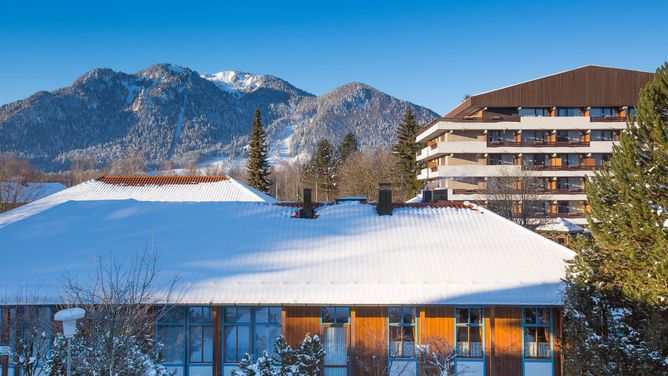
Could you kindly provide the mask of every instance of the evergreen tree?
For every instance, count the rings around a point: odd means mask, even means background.
[[[294,372],[293,367],[294,350],[292,348],[287,342],[283,336],[279,336],[276,340],[274,344],[273,364],[275,368],[275,376],[292,376]]]
[[[261,113],[259,107],[257,107],[255,113],[250,136],[249,147],[250,148],[247,168],[248,170],[248,179],[249,185],[257,189],[262,192],[268,193],[271,182],[269,178],[270,172],[270,167],[267,158],[268,148],[266,140],[266,136],[262,124]]]
[[[658,69],[653,80],[641,91],[636,116],[630,117],[619,146],[614,147],[611,160],[587,183],[587,199],[591,206],[589,220],[593,240],[579,242],[576,257],[570,263],[566,281],[565,320],[565,332],[570,344],[565,347],[565,366],[568,373],[575,375],[668,375],[668,90],[668,63]]]
[[[399,124],[396,132],[397,138],[393,151],[397,158],[396,172],[402,194],[402,199],[407,199],[412,197],[419,191],[420,185],[417,176],[419,166],[416,159],[417,153],[421,148],[420,144],[416,143],[416,137],[419,127],[411,108],[409,106],[403,121]]]
[[[273,376],[274,372],[271,355],[270,357],[267,351],[263,351],[262,355],[258,359],[256,364],[256,368],[257,376]]]
[[[356,136],[352,132],[348,132],[345,136],[340,146],[338,151],[339,157],[339,163],[343,163],[351,154],[358,151],[358,142]]]
[[[334,193],[336,186],[336,173],[337,161],[334,152],[334,148],[328,140],[323,139],[318,142],[314,155],[305,167],[304,173],[306,182],[316,184],[320,194],[324,193],[326,200],[330,201],[331,197]]]
[[[296,365],[296,375],[303,376],[318,376],[321,374],[322,366],[324,360],[325,352],[318,335],[311,337],[308,333],[300,345],[296,356],[297,360]]]
[[[257,367],[256,366],[252,355],[245,353],[240,362],[237,370],[232,370],[232,376],[259,376],[256,371]]]

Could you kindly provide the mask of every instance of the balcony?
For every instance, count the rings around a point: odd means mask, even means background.
[[[556,147],[589,147],[591,142],[583,141],[555,141],[557,142],[547,141],[543,142],[529,141],[516,142],[512,141],[488,141],[487,146],[490,147]]]
[[[573,212],[567,212],[545,213],[534,213],[530,214],[531,217],[540,218],[581,218],[586,216],[586,213],[583,211],[575,211]]]
[[[624,122],[626,121],[626,117],[591,117],[590,120],[592,122]]]
[[[585,192],[584,188],[580,189],[540,189],[535,191],[539,194],[550,195],[557,195],[570,194],[575,195],[584,194]],[[481,188],[476,189],[453,189],[452,192],[455,195],[462,195],[485,194],[490,193],[487,189]],[[519,189],[517,192],[518,193],[522,192]]]

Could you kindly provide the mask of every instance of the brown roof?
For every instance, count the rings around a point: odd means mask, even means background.
[[[157,185],[192,184],[208,183],[224,181],[230,178],[227,176],[103,176],[95,180],[109,184],[132,186]]]
[[[587,106],[602,107],[634,106],[638,100],[639,92],[653,77],[653,73],[623,69],[594,66],[590,65],[513,85],[503,88],[471,96],[444,116],[446,118],[461,117],[469,114],[482,107],[583,107]]]

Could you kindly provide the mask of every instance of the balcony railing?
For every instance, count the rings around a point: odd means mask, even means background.
[[[593,170],[602,166],[590,165],[567,166],[560,165],[554,166],[549,166],[533,165],[529,167],[534,170],[549,171],[559,171],[566,170],[564,171],[573,170]]]
[[[584,188],[580,189],[538,189],[534,192],[540,194],[550,195],[559,194],[584,194],[585,192]],[[452,193],[456,195],[461,195],[484,194],[493,194],[493,192],[483,188],[477,189],[453,189]],[[517,190],[518,195],[522,190]]]
[[[554,142],[550,141],[541,142],[531,141],[523,141],[519,142],[511,141],[488,141],[487,146],[490,147],[502,147],[506,146],[513,147],[574,147],[590,147],[590,142],[584,141],[558,141]]]
[[[590,120],[592,122],[622,122],[626,121],[626,117],[591,117]]]
[[[538,218],[555,218],[559,217],[564,218],[580,218],[585,216],[587,214],[583,211],[576,211],[572,212],[567,212],[545,213],[532,213],[528,216],[530,216]]]

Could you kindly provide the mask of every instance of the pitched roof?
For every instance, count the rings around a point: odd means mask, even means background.
[[[12,202],[18,202],[22,203],[31,202],[42,198],[66,189],[66,186],[58,182],[32,182],[19,186],[19,183],[10,181],[0,181],[0,190],[7,192],[12,192],[12,194],[6,195],[0,195],[3,197],[8,196],[6,197],[12,196]]]
[[[276,202],[274,198],[228,176],[104,176],[97,179],[87,181],[77,185],[0,215],[0,228],[5,225],[69,201],[128,200],[159,202],[221,202],[225,201]]]
[[[542,232],[559,232],[573,234],[577,234],[584,233],[587,231],[582,227],[567,220],[559,217],[560,218],[549,218],[542,220],[540,224],[535,228],[535,231]]]
[[[453,118],[465,116],[480,108],[487,107],[545,107],[549,106],[566,107],[598,106],[603,107],[634,106],[638,99],[640,90],[652,79],[654,73],[591,65],[554,74],[471,96],[443,117],[448,118]]]
[[[391,216],[378,216],[374,205],[353,201],[317,207],[317,219],[294,219],[295,207],[258,202],[152,202],[129,200],[79,201],[72,200],[1,227],[3,269],[0,275],[0,286],[15,289],[38,285],[48,298],[57,300],[56,280],[65,272],[83,277],[93,272],[91,262],[93,256],[128,260],[143,250],[151,249],[159,254],[159,286],[166,286],[174,276],[188,289],[182,303],[205,304],[330,304],[365,305],[374,304],[424,304],[557,305],[562,303],[562,280],[565,270],[564,260],[573,257],[573,252],[484,209],[469,205],[400,205]]]

